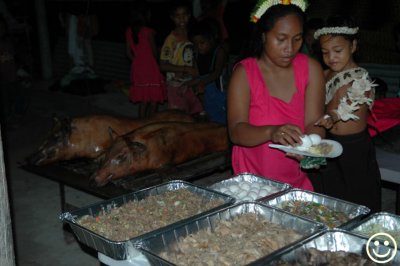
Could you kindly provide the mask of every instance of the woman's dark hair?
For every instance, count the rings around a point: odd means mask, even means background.
[[[138,35],[142,27],[146,25],[148,22],[148,18],[151,13],[151,9],[149,4],[145,1],[137,1],[136,3],[131,6],[129,19],[129,23],[132,33],[132,38],[134,43],[138,45],[139,39]]]
[[[248,48],[245,52],[245,57],[260,57],[262,53],[263,49],[263,45],[262,36],[265,32],[269,32],[274,26],[278,19],[291,14],[298,16],[303,26],[305,21],[305,15],[303,11],[297,6],[292,4],[290,5],[285,5],[279,4],[271,7],[264,13],[254,26],[252,35],[251,40],[249,43]]]
[[[353,28],[357,27],[357,25],[353,17],[349,16],[339,15],[335,15],[330,17],[326,20],[324,28],[325,27],[344,27]],[[341,36],[345,38],[347,40],[351,42],[357,39],[358,38],[358,34],[331,34],[334,36]]]

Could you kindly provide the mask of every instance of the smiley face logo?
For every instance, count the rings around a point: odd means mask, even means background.
[[[390,234],[384,233],[376,233],[369,238],[366,245],[366,250],[369,258],[375,262],[378,263],[386,263],[391,261],[395,257],[397,250],[397,244],[395,240]],[[382,254],[381,253],[377,251],[381,243],[382,242],[385,247],[387,247],[391,244],[394,248],[393,249],[389,248],[388,247],[387,251]]]

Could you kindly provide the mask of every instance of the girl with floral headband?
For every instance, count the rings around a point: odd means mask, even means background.
[[[338,141],[343,147],[343,153],[340,157],[328,160],[327,167],[320,170],[313,182],[316,191],[335,197],[367,206],[373,211],[379,211],[381,207],[381,196],[380,173],[375,154],[375,150],[367,129],[367,119],[374,100],[374,89],[376,85],[371,82],[367,71],[356,64],[353,55],[357,49],[357,42],[356,35],[359,29],[351,18],[339,16],[333,16],[327,20],[326,26],[316,31],[314,37],[319,40],[325,64],[329,67],[324,73],[327,81],[325,88],[326,92],[326,114],[315,123],[327,129],[327,138]]]
[[[253,36],[247,57],[238,63],[235,67],[230,80],[228,91],[228,128],[231,140],[234,144],[232,152],[232,167],[235,174],[247,172],[288,183],[297,188],[313,190],[312,184],[299,165],[299,161],[303,157],[292,154],[286,154],[278,150],[269,147],[269,143],[277,143],[285,145],[300,145],[303,134],[317,133],[324,138],[325,129],[314,125],[315,121],[323,115],[324,105],[324,93],[323,89],[324,81],[322,68],[317,61],[299,52],[303,39],[304,10],[307,2],[300,0],[285,1],[267,0],[258,3],[250,19],[255,23]]]

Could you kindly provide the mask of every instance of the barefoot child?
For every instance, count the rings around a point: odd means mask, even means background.
[[[343,154],[336,158],[328,160],[327,168],[321,169],[313,185],[316,191],[332,196],[369,207],[374,212],[379,211],[381,207],[381,196],[380,173],[375,154],[375,149],[367,129],[367,118],[374,100],[374,85],[371,81],[366,70],[358,66],[354,60],[353,55],[357,49],[356,35],[359,29],[351,18],[339,16],[333,16],[327,20],[326,25],[315,32],[315,38],[319,40],[325,64],[329,67],[324,73],[327,81],[325,88],[326,92],[326,113],[316,124],[325,127],[327,131],[327,138],[337,141],[343,146]]]

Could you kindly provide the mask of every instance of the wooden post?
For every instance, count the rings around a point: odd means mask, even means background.
[[[5,168],[4,161],[2,139],[0,130],[0,265],[5,266],[15,266],[15,261],[13,245],[13,241],[11,220],[8,197],[8,192],[6,179],[5,172]]]
[[[37,21],[37,28],[39,44],[39,48],[41,61],[42,75],[45,80],[51,79],[53,75],[52,69],[51,52],[47,23],[45,3],[45,0],[35,0],[35,10]]]

